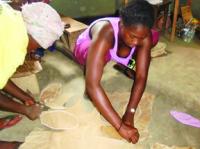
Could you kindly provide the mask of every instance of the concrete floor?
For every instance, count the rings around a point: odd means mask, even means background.
[[[169,146],[182,146],[200,148],[200,129],[184,125],[174,120],[169,114],[170,110],[176,110],[186,112],[200,119],[200,113],[199,109],[200,103],[200,83],[200,71],[199,67],[200,63],[200,47],[199,40],[193,40],[195,41],[187,45],[178,39],[173,43],[169,43],[164,36],[161,40],[165,41],[168,45],[166,50],[170,53],[166,56],[160,57],[152,59],[151,63],[146,91],[148,93],[155,96],[154,100],[151,105],[152,111],[149,112],[149,122],[147,127],[148,134],[143,141],[141,141],[133,148],[149,149],[156,143],[163,144]],[[72,107],[79,99],[83,99],[84,85],[84,78],[81,69],[72,61],[61,53],[59,52],[55,52],[51,53],[47,53],[42,64],[44,70],[37,74],[38,83],[40,90],[41,90],[50,83],[55,82],[59,82],[63,84],[62,97],[66,97],[68,98],[57,103],[61,105],[67,101],[69,107]],[[102,83],[107,93],[112,96],[113,94],[120,93],[126,97],[128,97],[127,93],[130,91],[132,81],[119,72],[118,72],[111,67],[115,64],[111,61],[106,67]],[[38,128],[43,128],[38,120],[33,122],[24,118],[23,121],[14,127],[1,131],[0,136],[1,140],[10,140],[24,141],[25,137],[37,132]],[[93,105],[87,100],[83,100],[83,109],[89,113],[94,109]],[[25,149],[31,149],[35,140],[29,140],[20,148]],[[45,139],[41,135],[38,139]],[[61,148],[55,145],[54,149]],[[124,149],[132,148],[134,147],[124,147]],[[140,109],[145,110],[145,106]],[[35,145],[34,149],[38,149]],[[119,107],[119,105],[115,107]]]
[[[195,38],[193,42],[188,44],[177,38],[175,43],[169,43],[164,36],[161,40],[166,42],[168,44],[167,49],[169,53],[167,56],[153,59],[151,65],[149,72],[149,77],[147,86],[146,90],[155,94],[156,96],[156,100],[153,108],[152,119],[150,127],[150,131],[154,136],[149,140],[151,143],[156,141],[167,145],[188,146],[192,146],[197,148],[195,149],[200,149],[200,144],[199,140],[200,136],[200,129],[187,126],[176,122],[169,114],[169,110],[176,110],[185,112],[190,114],[200,119],[200,113],[199,109],[200,103],[200,84],[199,86],[200,80],[200,69],[198,69],[200,62],[200,44],[199,39]]]

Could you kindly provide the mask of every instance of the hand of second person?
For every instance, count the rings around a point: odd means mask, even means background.
[[[35,104],[35,102],[33,94],[28,90],[27,89],[26,99],[25,97],[24,103],[26,106],[30,106]]]
[[[129,125],[127,125],[123,123],[122,123],[118,131],[121,136],[129,142],[132,142],[134,144],[138,142],[139,138],[139,134],[137,129]]]
[[[24,103],[26,106],[30,106],[35,104],[35,103],[34,99],[30,98],[26,100],[25,99]]]

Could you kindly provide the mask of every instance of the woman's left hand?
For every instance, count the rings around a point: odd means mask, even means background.
[[[123,123],[127,125],[135,127],[134,126],[134,113],[130,113],[126,112],[125,113],[122,118]]]

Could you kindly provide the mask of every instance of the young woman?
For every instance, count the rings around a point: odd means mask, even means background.
[[[138,130],[134,126],[134,117],[135,111],[141,98],[146,85],[146,83],[150,61],[150,51],[152,47],[158,40],[158,38],[151,29],[154,23],[154,12],[152,6],[148,2],[141,0],[137,0],[130,3],[126,6],[120,10],[120,17],[118,18],[113,17],[107,18],[103,18],[95,21],[81,34],[77,40],[75,49],[74,50],[74,57],[80,64],[85,66],[86,91],[88,95],[91,99],[96,107],[99,111],[110,123],[119,133],[125,139],[130,142],[135,143],[139,140],[139,135]],[[121,118],[112,106],[101,84],[101,80],[103,72],[105,66],[108,61],[113,60],[127,67],[133,67],[130,63],[133,56],[136,56],[135,63],[136,69],[135,76],[135,80],[133,84],[128,105],[125,112],[123,117]]]

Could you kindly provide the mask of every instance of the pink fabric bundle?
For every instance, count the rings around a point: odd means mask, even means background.
[[[186,113],[183,112],[173,111],[174,110],[170,111],[170,114],[179,122],[183,124],[195,127],[200,128],[200,120]]]
[[[153,45],[156,45],[157,44],[159,40],[159,36],[160,36],[158,31],[157,31],[153,29],[151,29],[152,35],[152,41]]]

